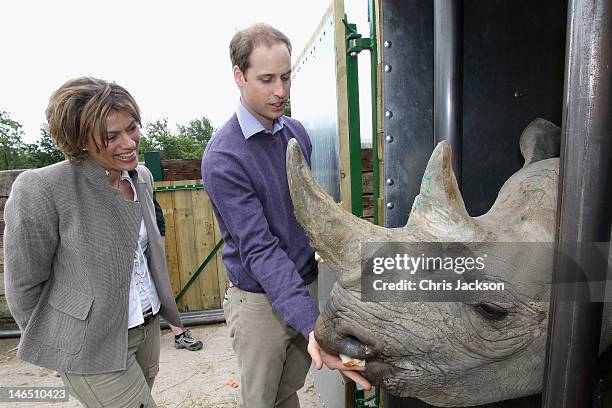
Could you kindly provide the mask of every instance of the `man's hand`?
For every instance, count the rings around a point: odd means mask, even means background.
[[[366,390],[370,390],[372,387],[368,380],[363,377],[358,371],[365,371],[366,367],[355,366],[349,367],[343,365],[340,359],[337,355],[330,354],[320,347],[314,336],[314,332],[309,332],[309,340],[307,349],[314,363],[317,370],[320,370],[324,363],[330,370],[338,369],[347,377],[356,383],[361,385]]]

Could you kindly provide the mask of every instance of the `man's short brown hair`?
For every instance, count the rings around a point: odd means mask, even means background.
[[[258,23],[239,31],[233,36],[229,47],[232,66],[237,66],[245,74],[250,65],[249,59],[253,49],[262,44],[269,47],[279,42],[284,43],[287,47],[290,54],[292,49],[290,40],[283,33],[267,24],[263,23]]]
[[[109,114],[119,111],[129,113],[141,126],[141,118],[139,109],[134,99],[126,89],[119,85],[100,79],[83,77],[69,80],[51,95],[46,112],[49,132],[54,142],[60,150],[62,150],[67,159],[76,164],[80,163],[86,154],[84,150],[89,137],[93,137],[94,143],[99,149],[98,140],[102,141],[103,145],[107,147],[108,141],[106,135],[106,120]]]

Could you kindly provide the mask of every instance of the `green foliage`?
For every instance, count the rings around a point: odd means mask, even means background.
[[[38,142],[29,144],[23,141],[24,132],[21,124],[11,118],[9,114],[4,111],[0,111],[0,170],[32,168],[43,167],[64,160],[64,156],[62,152],[56,148],[45,128],[40,128],[41,136]]]
[[[204,149],[215,129],[206,117],[190,121],[186,126],[178,125],[178,132],[174,135],[169,128],[167,119],[165,118],[146,124],[140,144],[141,161],[145,160],[142,153],[149,151],[161,151],[163,159],[201,158]],[[28,144],[23,141],[24,133],[22,125],[11,118],[8,112],[0,110],[0,170],[31,168],[43,167],[64,160],[64,154],[56,148],[46,128],[42,127],[40,131],[40,139],[35,143]]]
[[[175,135],[169,128],[167,119],[165,118],[152,122],[146,124],[141,140],[140,151],[142,160],[144,152],[153,151],[161,151],[163,159],[174,159],[201,158],[205,147],[215,130],[207,117],[201,117],[203,118],[192,120],[187,126],[177,125],[178,131]]]
[[[283,114],[286,116],[291,117],[291,102],[290,98],[289,98],[286,103]]]
[[[178,133],[179,137],[183,137],[191,140],[195,140],[199,142],[205,147],[215,130],[207,117],[203,117],[201,118],[190,121],[189,125],[187,126],[178,125]]]
[[[11,118],[8,112],[0,111],[0,170],[4,170],[24,168],[24,161],[22,156],[28,149],[22,138],[24,134],[22,129],[22,125],[12,119]]]
[[[35,144],[29,145],[33,150],[28,161],[36,168],[42,167],[65,160],[63,152],[56,147],[45,126],[40,128],[41,135],[39,141]]]

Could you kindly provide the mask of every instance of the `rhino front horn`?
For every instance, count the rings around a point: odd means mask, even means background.
[[[406,228],[410,230],[414,228],[432,235],[432,241],[434,236],[443,236],[458,241],[468,241],[473,239],[476,231],[476,225],[467,212],[454,174],[451,167],[451,148],[447,142],[443,141],[436,146],[429,161],[423,176],[419,195],[415,198]]]
[[[338,282],[345,288],[359,284],[360,272],[360,242],[384,242],[390,239],[390,232],[385,229],[374,225],[351,214],[343,209],[320,187],[311,174],[308,165],[296,140],[292,139],[288,144],[286,165],[289,187],[296,218],[304,229],[314,249],[320,254],[327,264],[337,275]]]

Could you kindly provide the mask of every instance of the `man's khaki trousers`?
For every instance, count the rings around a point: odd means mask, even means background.
[[[230,335],[233,339],[233,348],[237,356],[240,379],[240,408],[300,408],[297,392],[303,386],[311,361],[307,348],[307,341],[300,333],[285,324],[281,318],[273,309],[265,294],[248,292],[232,286],[227,292],[223,307]],[[316,292],[316,280],[309,288],[312,297]]]
[[[139,326],[128,330],[127,370],[116,372],[90,375],[72,374],[61,374],[61,379],[68,388],[70,395],[78,399],[86,408],[104,408],[108,407],[117,408],[123,407],[128,408],[153,408],[157,407],[151,395],[151,389],[159,369],[160,335],[160,329],[159,316],[155,316],[146,326]]]

